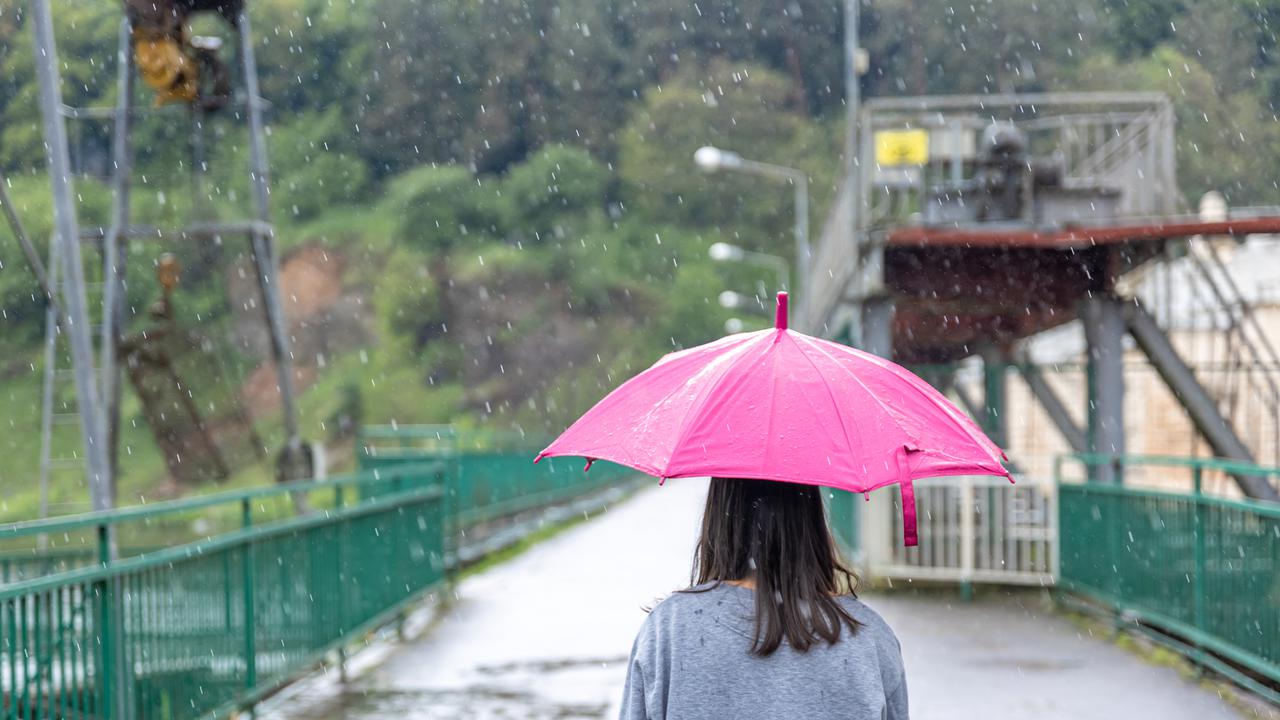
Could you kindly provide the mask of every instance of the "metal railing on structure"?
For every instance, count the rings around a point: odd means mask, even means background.
[[[31,559],[30,570],[0,586],[0,718],[222,718],[254,703],[370,631],[401,616],[411,604],[444,585],[453,567],[454,535],[475,522],[592,492],[619,476],[617,471],[568,473],[568,463],[532,465],[534,449],[507,448],[511,462],[493,464],[493,473],[507,473],[500,492],[457,493],[461,451],[449,450],[404,449],[400,459],[329,480],[297,482],[49,520],[0,526],[0,548],[9,558]],[[157,528],[189,530],[194,521],[204,537],[148,551],[121,552],[122,540],[156,539]],[[515,501],[511,488],[531,487],[531,500]],[[60,559],[39,564],[40,552],[53,552]],[[466,507],[452,498],[471,497]]]
[[[0,538],[8,544],[37,536],[92,532],[97,538],[97,561],[89,566],[0,587],[0,717],[162,718],[220,716],[265,694],[349,638],[388,619],[404,604],[444,580],[443,532],[442,464],[429,464],[320,482],[303,482],[79,516],[0,527]],[[238,505],[243,528],[207,539],[113,561],[110,537],[131,524],[163,519],[168,514]],[[316,509],[310,514],[254,526],[255,511],[271,500],[305,493]],[[398,483],[400,490],[369,502],[346,503],[352,491],[370,482]]]
[[[1142,630],[1274,702],[1280,702],[1280,504],[1209,496],[1201,492],[1202,478],[1209,473],[1278,477],[1280,469],[1220,460],[1170,457],[1085,454],[1066,456],[1058,465],[1062,552],[1059,588],[1096,602],[1129,622],[1134,629]],[[1191,475],[1191,492],[1141,489],[1115,484],[1067,481],[1062,475],[1069,460],[1087,468],[1104,464],[1166,469]]]
[[[868,502],[847,493],[835,493],[829,502],[829,512],[836,535],[851,553],[860,569],[874,579],[902,579],[956,582],[965,586],[974,582],[1044,586],[1052,584],[1057,572],[1057,516],[1052,485],[1021,478],[1016,485],[1003,478],[966,476],[922,479],[915,482],[920,545],[910,548],[902,546],[901,501],[897,487],[885,489]]]
[[[594,461],[589,472],[583,472],[585,461],[576,457],[545,458],[534,466],[532,458],[546,443],[543,439],[517,432],[483,431],[451,432],[446,426],[429,425],[370,426],[361,432],[358,462],[365,470],[420,462],[425,458],[443,458],[449,465],[447,493],[451,516],[464,525],[483,524],[532,509],[557,503],[591,489],[610,485],[622,477],[637,474],[634,470],[606,461]]]

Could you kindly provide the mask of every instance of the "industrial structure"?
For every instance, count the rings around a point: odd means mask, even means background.
[[[68,470],[85,473],[94,510],[115,506],[115,461],[121,397],[121,363],[128,365],[128,375],[159,444],[168,458],[186,457],[181,467],[170,461],[170,472],[197,478],[226,477],[228,470],[186,385],[160,342],[172,317],[172,291],[177,279],[177,258],[160,264],[164,298],[151,313],[159,325],[130,337],[124,295],[129,241],[144,241],[161,246],[181,240],[221,243],[224,239],[247,238],[257,277],[283,409],[287,439],[276,466],[281,480],[310,477],[310,455],[301,440],[295,409],[291,358],[276,278],[277,272],[269,210],[269,181],[263,112],[249,18],[241,0],[205,0],[125,1],[118,39],[116,104],[114,108],[74,108],[62,104],[58,58],[49,0],[33,0],[31,20],[55,224],[45,268],[9,202],[1,195],[10,224],[27,251],[26,256],[48,302],[40,482],[46,488],[50,473]],[[172,115],[175,122],[190,123],[193,155],[189,171],[199,177],[207,168],[209,150],[203,140],[206,114],[222,112],[245,124],[250,160],[243,173],[252,186],[252,217],[199,222],[176,228],[143,227],[130,222],[130,195],[135,179],[134,121],[149,109],[138,101],[135,78],[139,77],[155,92],[155,106],[178,102],[190,109],[186,115]],[[67,123],[109,119],[111,126],[111,158],[106,179],[111,191],[110,224],[88,229],[79,224],[74,187],[76,163],[68,142]],[[192,16],[209,12],[222,18],[235,37],[235,74],[221,56],[219,38],[193,36],[189,27]],[[73,423],[79,427],[84,452],[63,458],[52,456],[54,427]],[[65,376],[74,380],[74,401],[66,400],[60,386]],[[67,343],[70,367],[59,367],[62,342]]]
[[[999,443],[1007,440],[1004,368],[1015,364],[1073,451],[1124,455],[1124,338],[1130,336],[1181,403],[1215,456],[1246,462],[1275,461],[1274,429],[1262,433],[1239,403],[1263,403],[1263,416],[1276,417],[1280,368],[1274,346],[1219,258],[1220,239],[1280,232],[1279,210],[1212,207],[1191,215],[1176,185],[1173,106],[1162,95],[1092,93],[877,99],[863,105],[857,167],[827,221],[809,266],[806,325],[927,372],[941,385],[953,384],[955,364],[971,357],[983,358],[985,398],[973,403],[975,414]],[[1069,408],[1074,399],[1059,397],[1034,365],[1022,361],[1024,346],[1042,333],[1077,320],[1084,325],[1088,355],[1087,423],[1082,428]],[[1176,315],[1190,311],[1186,284],[1193,281],[1208,321],[1225,337],[1222,357],[1189,357],[1167,332]],[[1254,476],[1235,478],[1245,496],[1280,500],[1276,486]],[[1229,364],[1233,377],[1209,381],[1198,365]],[[1196,276],[1171,282],[1161,273],[1190,264]],[[1113,470],[1099,466],[1095,470],[1109,480]]]

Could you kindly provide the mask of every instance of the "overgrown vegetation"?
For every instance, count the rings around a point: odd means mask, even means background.
[[[791,252],[789,189],[744,175],[701,175],[690,162],[696,147],[713,144],[806,170],[815,181],[815,227],[833,188],[843,121],[840,4],[824,0],[510,0],[411,2],[400,0],[257,0],[252,3],[264,95],[271,103],[272,205],[283,254],[316,248],[340,260],[333,300],[300,321],[302,408],[306,436],[331,441],[340,456],[355,417],[376,421],[516,424],[538,433],[557,429],[613,386],[663,353],[719,335],[728,315],[714,300],[723,289],[748,289],[773,278],[748,267],[713,265],[705,249],[718,240],[782,254]],[[865,95],[1096,89],[1161,90],[1173,96],[1179,115],[1179,164],[1184,192],[1222,189],[1233,204],[1280,202],[1272,166],[1280,144],[1274,108],[1280,93],[1274,24],[1280,20],[1280,0],[1080,0],[1076,2],[881,0],[864,6],[863,36],[872,64],[862,83]],[[180,323],[210,339],[224,372],[215,391],[191,382],[196,395],[242,396],[270,447],[280,443],[279,408],[243,396],[265,356],[248,338],[253,299],[234,279],[248,252],[240,240],[220,244],[129,245],[131,329],[147,328],[146,308],[158,293],[147,268],[164,249],[178,253],[187,269],[176,300]],[[168,106],[138,121],[139,178],[132,209],[135,222],[172,227],[196,218],[239,218],[249,214],[245,135],[231,113],[211,118],[204,131],[209,167],[199,184],[192,184],[189,116],[182,108]],[[0,518],[34,513],[44,307],[7,230],[0,243]],[[44,172],[29,28],[22,0],[0,0],[0,162],[33,236],[46,239],[53,223]],[[117,2],[58,0],[54,7],[68,105],[110,105],[114,100]],[[122,497],[127,500],[169,487],[135,401],[125,404]],[[70,123],[77,157],[86,170],[102,169],[110,130],[103,121]],[[85,176],[77,181],[82,224],[105,224],[110,197],[100,180]],[[242,463],[232,483],[265,482],[269,462]],[[56,500],[81,501],[84,489],[68,481],[57,486]],[[71,436],[56,441],[63,452],[76,448]],[[213,20],[198,31],[226,34]]]

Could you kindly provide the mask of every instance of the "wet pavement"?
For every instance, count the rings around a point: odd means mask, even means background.
[[[266,705],[258,717],[274,720],[434,720],[457,719],[580,720],[615,717],[630,645],[647,607],[686,582],[706,481],[674,479],[661,488],[648,488],[604,513],[458,585],[454,606],[417,640],[372,651],[378,658],[344,686],[330,677],[300,682]],[[1237,718],[1242,716],[1210,690],[1184,678],[1171,668],[1152,665],[1051,613],[1042,596],[1023,592],[963,604],[950,595],[921,596],[898,593],[865,597],[892,625],[902,641],[915,720],[986,720],[1009,718],[1093,720],[1147,716],[1163,720]]]

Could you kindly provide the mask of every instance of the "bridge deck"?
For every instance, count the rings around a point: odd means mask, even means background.
[[[538,546],[518,558],[462,582],[455,607],[418,640],[388,649],[384,660],[343,687],[331,680],[317,679],[292,688],[260,710],[259,717],[298,720],[337,720],[445,718],[614,718],[630,645],[646,605],[685,581],[705,483],[678,479],[613,507],[609,512]],[[1049,614],[1038,596],[1023,594],[963,605],[950,596],[927,597],[872,594],[865,599],[885,616],[901,637],[911,690],[912,716],[918,720],[955,720],[1026,717],[1082,720],[1124,717],[1158,717],[1164,720],[1240,717],[1215,694],[1181,678],[1173,669],[1151,665]]]

